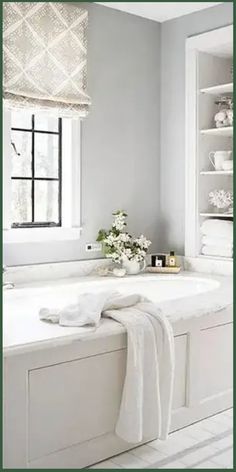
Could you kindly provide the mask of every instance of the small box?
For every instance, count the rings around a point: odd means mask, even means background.
[[[158,254],[156,255],[152,255],[151,258],[152,267],[165,267],[166,265],[166,256],[162,254]]]

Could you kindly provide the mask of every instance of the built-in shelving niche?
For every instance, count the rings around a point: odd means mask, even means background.
[[[233,186],[233,171],[215,171],[209,159],[209,155],[210,151],[225,150],[232,150],[233,126],[218,128],[215,127],[214,116],[218,109],[215,103],[216,98],[227,95],[231,96],[233,92],[233,86],[232,81],[229,81],[231,74],[232,58],[224,58],[209,54],[203,53],[199,53],[198,61],[199,67],[198,114],[198,125],[200,130],[198,144],[198,156],[199,172],[200,176],[198,180],[199,227],[205,218],[219,218],[223,220],[228,219],[232,221],[234,215],[226,212],[219,212],[208,204],[208,198],[209,192],[217,189],[232,190]],[[202,244],[200,230],[198,238],[199,255],[201,251]],[[217,84],[217,79],[223,81]]]
[[[209,153],[212,151],[233,149],[233,126],[216,128],[214,118],[218,108],[214,101],[221,96],[231,96],[233,92],[232,71],[233,28],[230,26],[210,32],[187,40],[186,57],[186,158],[187,165],[186,170],[186,206],[185,255],[194,257],[207,258],[211,260],[232,260],[232,258],[226,258],[219,256],[206,256],[201,254],[202,246],[202,236],[200,232],[201,223],[206,219],[212,218],[233,221],[233,214],[219,212],[208,203],[209,192],[216,189],[233,190],[233,170],[227,171],[222,170],[216,171],[209,160]]]

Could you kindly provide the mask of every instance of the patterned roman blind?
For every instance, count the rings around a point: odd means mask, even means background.
[[[90,98],[87,93],[87,55],[86,32],[88,17],[87,11],[69,3],[57,2],[3,2],[4,19],[3,40],[4,74],[3,84],[4,88],[4,104],[9,108],[26,108],[34,111],[43,111],[62,117],[83,117],[87,114],[90,103]]]

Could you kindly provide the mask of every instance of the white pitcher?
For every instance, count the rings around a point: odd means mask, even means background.
[[[211,151],[209,154],[209,159],[215,170],[222,170],[222,164],[225,160],[229,160],[231,156],[232,152],[233,151]]]
[[[138,262],[134,260],[132,260],[124,259],[122,265],[126,270],[126,273],[130,275],[134,275],[139,273],[143,271],[146,267],[146,263],[145,260]]]

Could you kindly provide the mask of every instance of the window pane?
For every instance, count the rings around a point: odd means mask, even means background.
[[[58,178],[58,135],[52,135],[37,133],[35,133],[35,177],[45,177]]]
[[[27,223],[32,221],[31,197],[31,181],[25,180],[12,180],[12,223]]]
[[[35,124],[34,126],[36,130],[42,130],[58,132],[58,118],[52,117],[42,114],[39,114],[35,115]]]
[[[12,144],[11,148],[12,164],[12,176],[21,177],[30,177],[31,175],[31,132],[11,131],[11,140]]]
[[[35,181],[35,222],[53,222],[58,223],[58,205],[59,185],[57,181]]]
[[[16,128],[31,129],[32,127],[32,114],[26,111],[16,110],[18,111],[11,111],[11,127]]]

